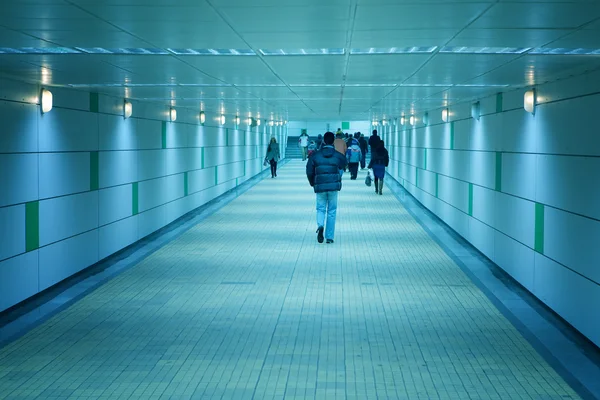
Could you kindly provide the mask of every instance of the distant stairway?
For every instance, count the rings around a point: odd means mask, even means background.
[[[286,149],[286,158],[291,159],[301,159],[302,157],[302,153],[300,148],[298,145],[299,136],[289,136],[288,139]]]

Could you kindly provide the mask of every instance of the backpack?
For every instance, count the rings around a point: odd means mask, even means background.
[[[361,154],[360,149],[358,146],[354,145],[349,148],[348,147],[347,154],[348,162],[351,163],[356,163],[360,162]]]

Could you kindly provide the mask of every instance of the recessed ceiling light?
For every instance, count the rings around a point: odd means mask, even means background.
[[[515,47],[482,47],[460,46],[445,46],[440,49],[440,53],[449,53],[472,54],[521,54],[531,49],[530,47],[519,48]]]
[[[408,54],[423,53],[425,54],[434,52],[437,48],[437,46],[430,46],[426,47],[403,47],[381,48],[354,48],[350,50],[350,54],[356,55],[383,54]]]

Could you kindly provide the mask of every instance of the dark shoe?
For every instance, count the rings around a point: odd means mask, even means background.
[[[327,239],[326,242],[328,244],[334,243],[333,239]]]
[[[317,237],[318,243],[323,243],[324,239],[323,233],[324,229],[322,226],[318,228],[316,232],[317,232]]]

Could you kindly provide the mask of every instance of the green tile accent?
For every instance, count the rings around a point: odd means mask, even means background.
[[[451,121],[450,126],[450,149],[453,150],[454,148],[454,144],[455,130],[454,121]]]
[[[473,184],[471,183],[469,183],[469,194],[468,213],[471,217],[473,214]]]
[[[236,178],[236,186],[239,186],[238,178]]]
[[[92,191],[100,189],[99,188],[99,151],[94,151],[90,153],[90,190]]]
[[[418,187],[418,175],[419,177],[418,170],[420,169],[416,168],[415,171],[415,186]]]
[[[544,254],[544,211],[545,207],[544,204],[536,203],[535,206],[535,233],[534,250],[540,254]]]
[[[246,160],[244,160],[244,171],[243,175],[246,176],[246,171],[247,173],[246,166]]]
[[[205,149],[203,146],[201,149],[201,168],[204,169],[205,167]]]
[[[132,215],[137,215],[139,211],[138,184],[138,182],[134,182],[132,185]]]
[[[38,248],[39,248],[39,201],[33,201],[25,204],[26,220],[26,252],[29,252]]]
[[[166,121],[162,121],[162,149],[166,149],[167,147],[167,123]]]
[[[189,192],[188,176],[188,172],[184,172],[184,196],[188,196]]]
[[[215,185],[218,185],[218,166],[215,166]]]
[[[97,113],[99,112],[99,94],[97,93],[90,93],[89,104],[90,112]]]
[[[496,163],[495,184],[495,190],[501,192],[502,190],[502,184],[501,186],[502,180],[502,153],[500,152],[496,152]]]
[[[425,147],[424,152],[424,165],[423,169],[426,170],[427,170],[427,150]]]
[[[225,130],[226,142],[226,144],[224,145],[229,146],[229,130],[227,127]]]
[[[435,191],[435,194],[436,198],[439,197],[439,174],[436,173]]]
[[[346,130],[350,129],[350,122],[342,122],[342,130]]]
[[[503,110],[503,93],[497,93],[496,98],[496,111],[497,113],[501,113]]]

